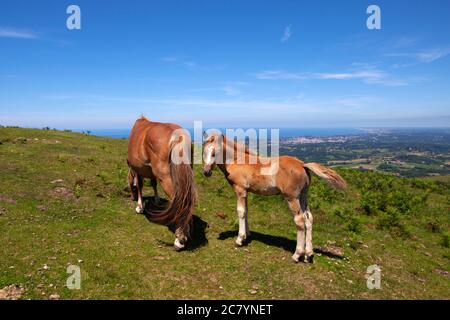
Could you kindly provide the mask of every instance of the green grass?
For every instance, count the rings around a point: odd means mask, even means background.
[[[253,195],[249,196],[249,218],[252,241],[244,248],[234,248],[237,225],[234,194],[218,170],[210,179],[203,178],[199,167],[194,167],[199,196],[196,212],[196,229],[194,243],[189,250],[179,253],[170,249],[175,236],[165,227],[151,223],[142,215],[136,214],[126,188],[126,140],[102,138],[67,132],[9,128],[0,128],[0,289],[11,284],[20,284],[26,289],[22,299],[48,299],[51,294],[58,294],[64,299],[330,299],[425,299],[450,298],[449,259],[450,188],[448,179],[406,179],[378,173],[362,173],[347,169],[339,170],[349,183],[349,188],[345,193],[335,192],[315,178],[309,195],[314,218],[314,246],[342,248],[344,259],[317,254],[314,264],[296,264],[291,261],[296,234],[290,211],[280,196],[268,197]],[[367,290],[365,274],[367,267],[376,263],[382,268],[382,286],[380,290]],[[66,267],[71,264],[80,265],[82,279],[81,290],[70,290],[65,287],[67,278]],[[153,195],[147,184],[146,195]]]

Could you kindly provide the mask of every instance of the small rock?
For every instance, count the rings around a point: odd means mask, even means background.
[[[43,205],[38,205],[36,208],[41,211],[43,211],[43,212],[48,210],[47,206]]]
[[[64,182],[64,180],[62,179],[57,179],[52,181],[51,180],[51,184],[55,184]]]
[[[217,212],[216,214],[219,218],[224,219],[226,219],[226,216],[224,212]]]
[[[248,290],[250,294],[257,294],[257,291],[252,289],[250,290]]]
[[[19,142],[23,143],[27,142],[27,138],[23,137],[19,137],[17,138],[16,138],[12,141],[15,143]]]
[[[344,257],[344,252],[342,248],[333,245],[329,245],[331,246],[323,247],[318,246],[314,248],[314,252],[316,253],[320,253],[324,255],[330,256],[330,255],[335,257],[342,258]]]
[[[0,289],[0,300],[16,300],[20,299],[25,290],[22,286],[13,284],[5,287],[2,289]]]
[[[162,256],[155,256],[154,259],[157,260],[165,260],[166,258]]]
[[[437,269],[435,269],[432,271],[443,276],[449,277],[450,279],[450,272],[445,270]]]
[[[57,294],[53,294],[49,296],[49,299],[52,300],[59,300],[60,298],[61,297]]]
[[[43,264],[45,265],[41,268],[44,270],[49,270],[50,268],[47,264]]]

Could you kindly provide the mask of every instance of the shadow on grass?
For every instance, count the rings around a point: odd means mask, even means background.
[[[247,241],[245,245],[249,244],[253,241],[257,241],[265,244],[270,246],[277,247],[289,252],[293,253],[296,248],[296,241],[283,237],[270,235],[257,232],[251,231],[250,237]],[[318,253],[331,258],[338,259],[342,259],[344,256],[337,254],[326,248],[320,247],[314,247],[314,253]],[[227,231],[220,233],[218,239],[220,240],[224,240],[237,237],[239,231]]]
[[[194,251],[206,245],[207,245],[208,241],[206,237],[206,229],[209,225],[199,217],[193,214],[192,227],[191,231],[190,238],[187,243],[184,251]],[[143,200],[145,204],[145,211],[144,215],[149,222],[156,223],[151,220],[151,216],[148,212],[157,209],[161,210],[165,208],[168,204],[168,200],[160,198],[160,204],[158,205],[155,204],[154,197],[144,197]],[[173,247],[173,243],[168,243],[163,241],[159,241],[160,244],[169,247]],[[175,227],[171,225],[166,227],[172,232],[175,232]]]

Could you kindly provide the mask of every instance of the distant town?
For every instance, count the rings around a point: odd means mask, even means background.
[[[450,174],[450,129],[369,129],[360,134],[341,135],[326,137],[316,137],[310,136],[290,137],[283,139],[280,143],[280,153],[295,156],[305,161],[317,161],[328,165],[352,168],[364,171],[382,171],[405,177],[436,176]]]

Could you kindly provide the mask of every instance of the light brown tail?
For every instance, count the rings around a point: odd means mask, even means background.
[[[347,187],[347,184],[345,180],[338,174],[333,170],[317,163],[306,163],[308,164],[304,164],[304,167],[308,169],[309,171],[314,173],[314,174],[328,182],[332,187],[336,189],[343,190]]]
[[[174,194],[166,209],[162,211],[158,211],[152,210],[150,217],[152,221],[177,228],[187,229],[185,227],[191,223],[194,208],[196,200],[196,194],[193,171],[189,163],[174,163],[171,155],[170,160],[170,172]],[[188,143],[187,139],[183,139],[173,145],[179,143]],[[171,154],[176,151],[172,145]]]

